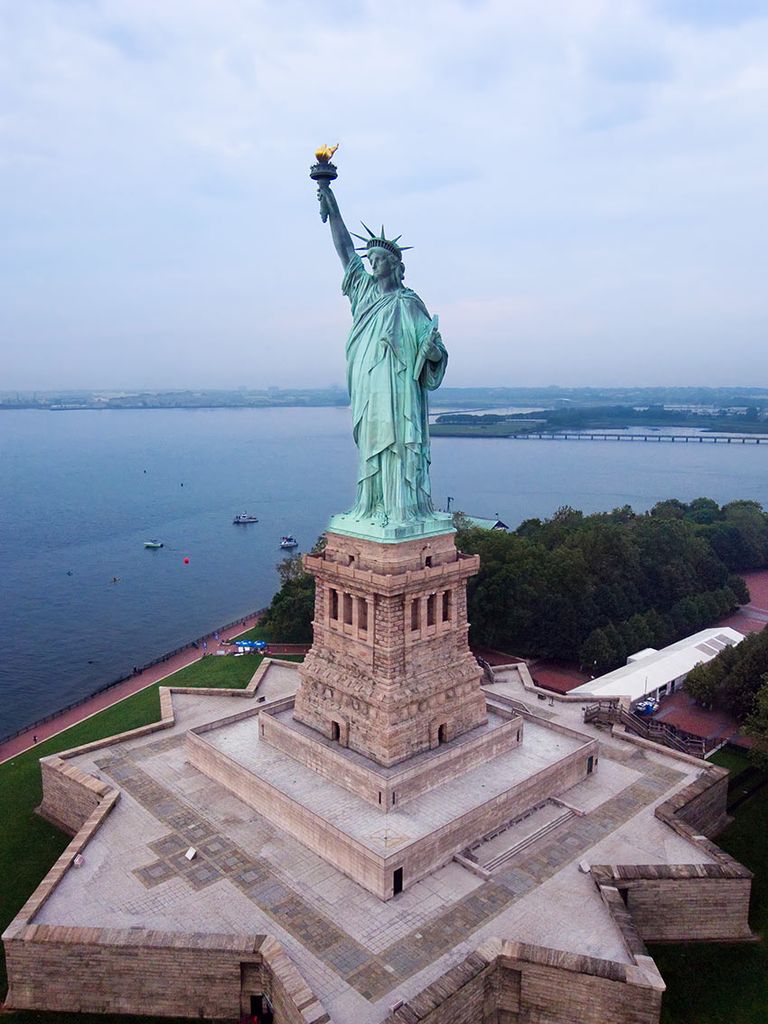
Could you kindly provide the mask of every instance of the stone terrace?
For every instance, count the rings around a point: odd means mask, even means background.
[[[537,724],[527,723],[524,743],[422,795],[402,808],[390,809],[386,815],[379,809],[293,760],[290,756],[260,740],[254,719],[246,719],[206,733],[204,738],[214,747],[297,802],[308,807],[368,849],[382,856],[419,839],[454,821],[457,817],[503,793],[582,746],[581,742],[568,735],[556,734]]]
[[[184,736],[189,729],[232,714],[232,698],[173,694],[176,724],[170,729],[80,755],[70,763],[120,787],[121,799],[84,851],[84,865],[69,870],[36,917],[35,923],[194,932],[269,933],[281,943],[336,1024],[371,1024],[384,1020],[392,1003],[410,998],[462,960],[484,939],[500,937],[625,963],[632,961],[622,935],[588,874],[578,864],[711,863],[708,854],[654,818],[654,807],[700,775],[698,766],[615,739],[581,724],[579,705],[542,707],[510,670],[492,690],[526,702],[532,712],[601,739],[600,769],[562,797],[577,814],[484,879],[454,861],[384,904],[185,762]],[[270,702],[295,690],[296,670],[272,663],[257,691]],[[526,720],[526,745],[536,746],[537,722]],[[199,856],[189,863],[182,854],[192,844]]]

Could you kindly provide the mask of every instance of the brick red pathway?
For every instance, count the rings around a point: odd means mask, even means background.
[[[524,659],[502,651],[481,647],[472,647],[472,653],[476,656],[482,658],[492,666],[497,665],[503,665],[519,663],[524,661]]]
[[[768,571],[757,571],[742,574],[750,592],[750,603],[741,607],[737,612],[719,621],[717,625],[730,627],[746,634],[761,631],[768,623]]]
[[[534,682],[541,687],[561,694],[565,694],[590,679],[589,674],[582,672],[576,668],[556,661],[540,660],[529,665]]]
[[[167,660],[148,668],[76,706],[65,711],[43,724],[31,727],[18,735],[0,744],[0,763],[34,746],[36,736],[38,742],[48,739],[71,726],[167,677],[202,657],[202,649],[190,646]],[[230,639],[253,627],[261,616],[257,613],[247,618],[243,623],[218,631],[221,640]],[[217,648],[217,643],[212,632],[206,639],[209,653]],[[282,650],[282,647],[293,647],[298,645],[275,645],[270,648],[274,653],[303,653]]]
[[[712,744],[728,740],[740,746],[751,746],[749,738],[740,735],[740,727],[732,716],[723,711],[707,710],[695,704],[692,697],[683,690],[679,690],[662,699],[660,707],[654,718],[699,738],[706,739]]]

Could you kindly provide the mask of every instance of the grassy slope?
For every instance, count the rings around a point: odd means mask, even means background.
[[[248,640],[262,640],[269,643],[272,639],[268,628],[260,625],[257,625],[239,635],[237,639]]]
[[[768,1019],[768,949],[763,942],[756,944],[696,944],[672,946],[652,946],[650,950],[668,986],[663,1003],[662,1024],[764,1024]],[[766,822],[768,818],[768,786],[758,792],[738,808],[734,822],[716,839],[717,843],[754,872],[750,921],[753,931],[763,935],[768,929],[768,844],[766,840]],[[722,750],[712,759],[735,773],[749,764],[743,756]]]

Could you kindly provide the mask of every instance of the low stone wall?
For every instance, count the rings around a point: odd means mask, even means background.
[[[517,673],[520,683],[526,691],[540,695],[559,703],[582,703],[589,702],[593,698],[587,698],[585,694],[572,695],[567,693],[563,694],[537,685],[534,681],[528,665],[523,661],[491,666],[493,674],[512,671]],[[493,693],[492,689],[486,691],[489,695]]]
[[[276,1024],[326,1024],[331,1020],[322,1005],[300,975],[279,942],[267,935],[261,946],[263,991],[273,1005]],[[243,1010],[247,1010],[246,1001],[251,993],[243,991],[242,996]]]
[[[648,877],[649,869],[645,869],[647,876],[634,879],[622,879],[621,887],[626,895],[628,908],[640,933],[646,941],[706,941],[745,940],[751,937],[748,920],[751,878],[728,878],[720,865],[697,866],[703,877],[697,872],[685,872],[679,867],[674,867],[660,877]]]
[[[107,794],[111,791],[111,787],[78,768],[65,763],[58,755],[52,755],[40,760],[43,789],[43,800],[38,809],[38,813],[66,833],[73,835],[82,827]]]
[[[658,1024],[664,983],[652,963],[623,964],[522,943],[501,941],[497,961],[499,997],[509,1007],[499,1019],[506,1023],[547,1024]]]
[[[469,738],[461,737],[429,754],[421,754],[416,765],[399,771],[395,768],[378,770],[374,762],[364,763],[362,757],[339,748],[338,744],[321,736],[308,736],[292,723],[282,721],[276,717],[274,708],[262,712],[260,716],[260,733],[265,742],[281,750],[297,761],[384,811],[395,805],[399,807],[420,795],[520,744],[523,739],[523,719],[506,709],[494,710],[495,715],[506,720],[491,730],[483,730],[479,736]]]
[[[388,892],[382,859],[328,822],[234,761],[192,731],[185,736],[190,763],[205,775],[222,785],[240,799],[280,827],[380,898],[386,899],[392,896],[390,879]]]
[[[490,940],[416,996],[392,1008],[384,1024],[574,1024],[657,1024],[664,985],[651,960],[642,957],[632,964],[622,964],[516,942]]]
[[[231,1018],[240,1010],[240,963],[255,959],[260,940],[247,942],[220,935],[203,936],[39,925],[26,928],[5,943],[10,983],[8,1003],[17,1009],[42,1007],[63,1012],[120,1013],[148,1013],[160,1016]]]
[[[162,721],[42,759],[44,794],[39,813],[75,836],[3,934],[9,987],[6,1004],[9,1008],[72,1012],[151,1014],[155,1016],[198,1016],[231,1020],[250,1008],[250,995],[266,995],[274,1007],[276,1024],[327,1024],[329,1017],[277,941],[268,936],[169,933],[136,929],[104,929],[35,924],[35,917],[73,865],[119,800],[119,792],[68,762],[75,755],[155,732],[174,724],[171,690],[160,688]],[[264,671],[260,671],[251,679],[251,697]]]
[[[204,737],[207,728],[190,731],[185,736],[190,764],[225,788],[381,899],[393,898],[393,872],[403,868],[403,888],[408,887],[451,859],[457,853],[501,824],[518,817],[528,809],[564,791],[586,777],[588,757],[597,758],[598,740],[589,740],[557,762],[420,839],[415,840],[385,858],[348,835],[305,805],[296,801],[210,744]],[[573,735],[568,729],[556,728],[561,732]]]
[[[663,806],[662,814],[657,816],[665,818],[671,815],[683,822],[695,832],[711,838],[717,834],[727,822],[727,799],[729,772],[724,768],[709,764],[706,772],[679,793],[667,800]]]
[[[386,873],[391,883],[392,872],[401,865],[404,869],[404,887],[410,885],[424,877],[437,867],[449,861],[453,856],[503,823],[514,820],[531,808],[563,792],[584,779],[587,774],[587,761],[590,756],[597,758],[599,741],[591,740],[572,753],[488,801],[474,808],[463,815],[403,850],[388,857],[386,863]]]
[[[108,929],[33,925],[20,928],[5,943],[10,985],[7,1003],[15,1009],[43,1008],[63,1012],[78,1012],[196,1017],[231,1020],[250,1006],[250,996],[266,994],[273,1006],[278,1024],[324,1024],[330,1019],[276,941],[262,936],[193,933],[189,934],[129,929]]]
[[[461,963],[444,974],[435,982],[407,1001],[402,1001],[394,1006],[382,1024],[467,1024],[497,1024],[495,992],[492,985],[492,973],[495,967],[495,956],[486,957],[479,950],[471,954]]]
[[[711,841],[706,834],[715,832],[724,818],[728,772],[710,764],[702,775],[656,808],[655,816],[715,862],[669,865],[594,865],[590,872],[598,887],[613,886],[620,892],[639,934],[647,941],[744,941],[753,938],[748,920],[752,873]]]

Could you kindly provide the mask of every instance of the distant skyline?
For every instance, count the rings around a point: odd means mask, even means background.
[[[765,286],[765,239],[768,234],[768,7],[760,0],[606,0],[391,2],[207,0],[39,0],[0,8],[5,55],[0,66],[0,352],[0,390],[216,388],[330,385],[344,381],[344,347],[350,316],[327,226],[321,224],[308,171],[317,144],[340,142],[335,190],[348,227],[383,225],[407,244],[406,279],[439,318],[450,357],[445,386],[768,385],[768,290]]]

